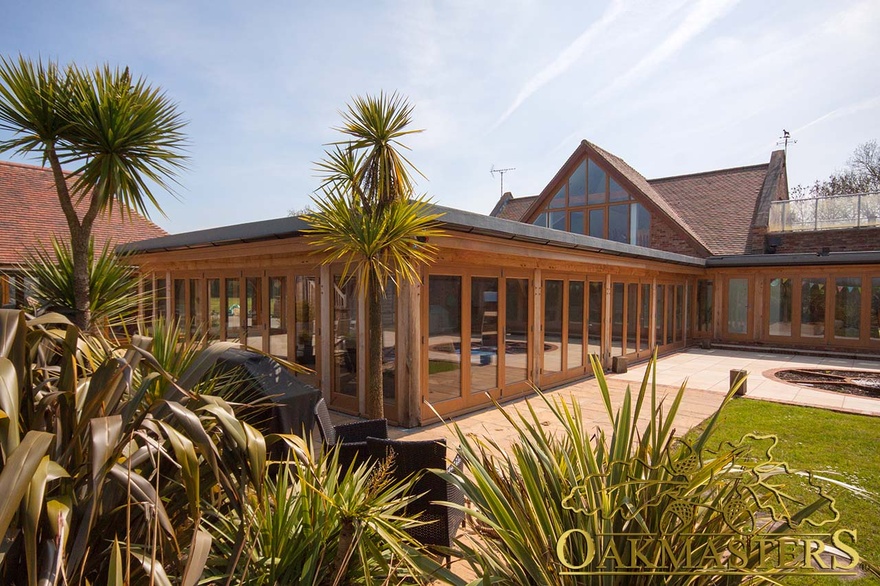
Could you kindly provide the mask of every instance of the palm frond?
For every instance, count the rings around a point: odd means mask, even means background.
[[[0,152],[9,151],[22,155],[41,154],[44,158],[46,145],[53,145],[64,132],[68,125],[58,106],[69,98],[69,87],[60,72],[57,63],[50,60],[45,65],[42,61],[34,62],[20,55],[17,60],[0,57],[0,129],[9,132],[12,136],[0,142]]]
[[[160,90],[149,85],[144,78],[132,79],[128,69],[113,69],[106,65],[90,71],[72,66],[66,72],[71,84],[71,98],[61,105],[61,113],[68,124],[58,148],[62,163],[75,164],[73,192],[80,197],[98,197],[102,208],[111,213],[115,203],[121,204],[123,214],[133,211],[149,216],[148,202],[161,211],[161,207],[150,186],[154,184],[171,192],[169,181],[182,169],[186,158],[183,153],[186,143],[182,130],[185,124],[175,104]]]
[[[428,240],[442,234],[437,221],[441,215],[433,212],[431,203],[423,199],[393,201],[383,208],[364,209],[358,197],[337,188],[328,188],[323,193],[323,197],[313,199],[316,212],[305,217],[311,227],[306,233],[315,235],[314,244],[319,252],[324,254],[326,263],[343,262],[343,280],[355,275],[359,289],[365,290],[372,278],[383,290],[389,281],[397,285],[403,282],[419,282],[418,267],[433,261],[437,253],[437,247]]]
[[[94,323],[120,318],[124,321],[131,321],[143,297],[138,291],[138,280],[137,267],[126,262],[126,257],[115,253],[107,241],[96,255],[94,238],[89,242],[89,260],[88,271],[90,286],[90,307]],[[26,276],[34,282],[34,296],[41,306],[71,314],[75,313],[73,254],[68,242],[52,236],[50,249],[40,243],[25,255],[24,263],[19,267]]]

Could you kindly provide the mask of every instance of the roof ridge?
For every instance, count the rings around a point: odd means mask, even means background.
[[[0,160],[0,165],[4,166],[17,167],[28,169],[51,172],[51,168],[40,165],[38,165],[27,163],[23,163],[12,161]]]
[[[739,172],[749,170],[756,170],[760,168],[769,168],[769,162],[767,163],[763,163],[726,168],[707,171],[688,173],[677,175],[646,179],[649,182],[656,182],[686,178],[699,176],[716,174],[720,173]]]

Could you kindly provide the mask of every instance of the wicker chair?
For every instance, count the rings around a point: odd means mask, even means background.
[[[388,438],[387,419],[378,419],[361,421],[334,426],[324,399],[322,397],[315,407],[315,415],[322,440],[326,448],[331,448],[338,445],[339,459],[342,471],[346,470],[353,464],[360,464],[368,459],[367,437]]]
[[[462,461],[458,455],[450,466],[446,467],[446,440],[412,441],[393,440],[368,437],[367,442],[369,457],[376,460],[381,459],[393,453],[394,461],[394,476],[398,479],[405,479],[415,474],[420,475],[412,489],[413,494],[421,494],[418,498],[408,504],[405,511],[408,516],[415,516],[428,523],[413,528],[408,532],[422,544],[447,548],[453,546],[453,540],[459,527],[465,519],[465,513],[460,510],[437,504],[438,500],[464,505],[464,495],[460,489],[434,473],[423,473],[428,469],[445,469],[450,472],[456,469],[461,469]],[[440,551],[449,560],[447,552]]]

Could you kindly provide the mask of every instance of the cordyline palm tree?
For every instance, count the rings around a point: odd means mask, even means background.
[[[344,262],[343,279],[355,277],[359,291],[367,295],[368,381],[366,397],[366,417],[383,418],[381,302],[389,285],[419,281],[419,266],[430,262],[436,257],[436,247],[426,240],[441,233],[430,203],[423,197],[413,197],[412,172],[419,173],[400,151],[408,148],[400,142],[401,137],[422,131],[409,128],[413,107],[399,95],[381,93],[377,96],[357,97],[343,114],[343,124],[338,130],[350,139],[335,144],[317,168],[325,179],[317,195],[313,196],[315,211],[305,217],[311,226],[309,232],[318,236],[313,242],[325,255],[322,263]]]
[[[93,238],[89,245],[88,268],[90,295],[90,312],[92,323],[110,325],[111,320],[118,325],[128,322],[137,317],[136,313],[141,297],[138,290],[138,268],[126,260],[126,255],[114,253],[111,242],[106,242],[102,248],[96,250]],[[26,277],[34,283],[33,296],[43,308],[61,312],[66,315],[71,315],[75,307],[73,277],[74,268],[72,252],[68,243],[53,236],[50,248],[40,243],[25,254],[24,262],[18,267]]]
[[[62,68],[52,61],[45,63],[20,56],[16,59],[0,58],[0,130],[11,132],[11,137],[0,141],[0,152],[10,151],[24,155],[37,155],[51,168],[59,201],[68,225],[72,252],[75,307],[75,323],[84,330],[90,326],[88,255],[93,224],[101,213],[111,214],[116,204],[122,218],[130,217],[133,210],[149,217],[148,203],[162,211],[150,185],[165,189],[183,165],[184,123],[175,105],[158,89],[151,87],[143,78],[133,79],[127,69],[114,69],[106,65],[89,70],[72,65]]]

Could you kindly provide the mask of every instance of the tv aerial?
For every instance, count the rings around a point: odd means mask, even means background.
[[[515,170],[515,168],[508,168],[496,169],[493,163],[489,173],[494,177],[497,172],[500,176],[500,180],[501,194],[502,197],[504,194],[504,190],[503,183],[504,173],[509,172]]]

